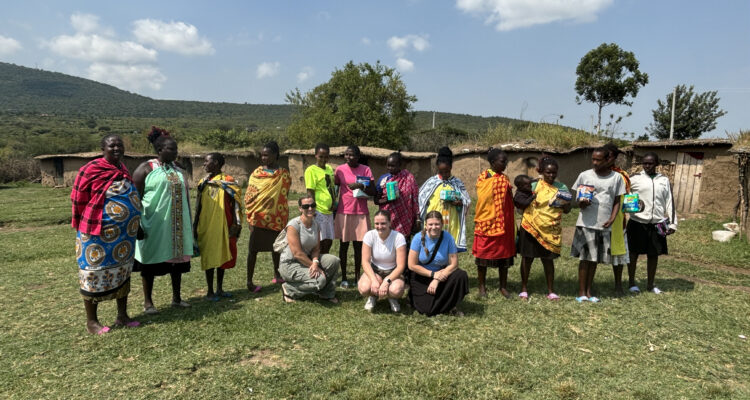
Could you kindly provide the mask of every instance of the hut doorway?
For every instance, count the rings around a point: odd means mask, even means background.
[[[702,178],[704,153],[700,152],[678,152],[675,166],[674,177],[674,187],[673,192],[675,199],[675,207],[678,214],[691,213],[698,212],[699,198]]]

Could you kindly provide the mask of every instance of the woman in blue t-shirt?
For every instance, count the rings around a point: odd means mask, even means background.
[[[456,309],[456,305],[468,294],[468,276],[466,272],[458,268],[457,248],[453,237],[447,232],[443,230],[443,219],[441,213],[437,211],[432,211],[426,214],[423,230],[414,237],[411,243],[408,259],[408,265],[410,277],[410,284],[409,299],[412,307],[421,313],[430,316],[447,313],[461,316],[464,314]]]

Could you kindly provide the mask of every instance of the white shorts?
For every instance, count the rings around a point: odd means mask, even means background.
[[[320,234],[320,240],[324,240],[328,239],[333,240],[334,238],[334,219],[333,214],[323,214],[319,212],[316,212],[315,220],[319,226]]]

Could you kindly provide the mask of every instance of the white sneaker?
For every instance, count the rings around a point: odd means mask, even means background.
[[[394,299],[392,298],[387,300],[389,301],[391,310],[395,313],[400,312],[401,307],[400,306],[398,299]]]
[[[629,289],[630,292],[633,293],[640,293],[640,290],[638,286],[631,286]]]
[[[372,311],[375,306],[376,302],[376,297],[372,296],[369,296],[364,306],[364,309],[368,311]]]
[[[661,294],[662,292],[659,288],[655,287],[649,291],[652,293],[657,294]]]

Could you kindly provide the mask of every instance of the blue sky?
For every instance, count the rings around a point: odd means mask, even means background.
[[[704,1],[588,0],[475,0],[432,1],[424,0],[337,1],[154,1],[100,2],[87,1],[43,2],[26,0],[22,2],[4,2],[0,19],[0,61],[61,72],[105,82],[152,98],[282,104],[286,93],[298,86],[304,92],[327,80],[334,69],[348,62],[380,62],[399,69],[410,93],[417,96],[416,110],[431,110],[554,122],[560,114],[564,125],[591,130],[597,109],[592,103],[575,104],[575,69],[582,55],[601,44],[613,42],[636,54],[642,71],[649,74],[649,84],[642,88],[619,130],[641,134],[652,119],[651,110],[678,84],[694,85],[697,91],[717,90],[721,107],[728,112],[708,136],[718,137],[750,127],[750,2],[741,0]],[[609,105],[603,114],[623,115],[629,109]]]

